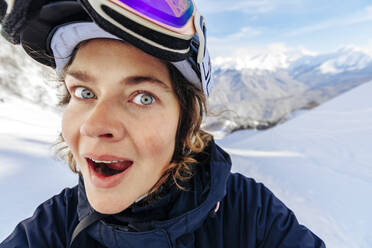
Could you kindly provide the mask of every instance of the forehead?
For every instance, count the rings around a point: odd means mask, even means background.
[[[98,79],[102,78],[108,80],[113,79],[118,77],[123,78],[136,76],[141,77],[141,76],[150,77],[160,80],[172,88],[168,68],[165,62],[152,56],[129,44],[121,41],[108,39],[95,39],[83,43],[76,51],[71,64],[67,69],[67,73],[73,71],[81,71],[88,75]]]

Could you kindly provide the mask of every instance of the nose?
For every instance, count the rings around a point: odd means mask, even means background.
[[[124,138],[125,132],[125,128],[123,123],[118,118],[117,114],[110,103],[107,102],[105,103],[102,102],[95,105],[91,112],[87,114],[87,117],[81,126],[80,131],[81,135],[90,137],[95,138],[103,139],[115,142],[120,140]]]

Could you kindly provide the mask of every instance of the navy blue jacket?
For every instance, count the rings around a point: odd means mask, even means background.
[[[179,248],[194,247],[207,248],[238,247],[251,248],[255,247],[266,248],[283,248],[287,247],[316,248],[325,248],[324,242],[305,227],[299,224],[294,214],[263,185],[241,175],[230,173],[231,164],[230,157],[218,146],[213,143],[209,147],[209,153],[203,161],[201,166],[195,167],[196,174],[190,182],[187,191],[179,191],[174,186],[168,188],[164,185],[164,196],[159,199],[148,204],[137,202],[123,212],[116,215],[106,216],[85,229],[78,235],[74,243],[77,247],[157,247],[162,248],[168,247]],[[71,189],[68,188],[39,206],[32,217],[21,222],[10,236],[0,244],[0,248],[17,247],[28,247],[33,248],[52,247],[56,248],[68,247],[73,232],[77,224],[85,217],[94,213],[87,200],[84,187],[84,182],[80,180],[79,185]]]

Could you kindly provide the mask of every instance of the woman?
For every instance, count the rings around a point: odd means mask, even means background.
[[[212,136],[201,130],[200,125],[205,108],[205,98],[211,86],[209,60],[204,41],[205,30],[203,19],[197,12],[191,1],[158,1],[150,4],[140,1],[105,1],[83,0],[78,3],[74,1],[56,1],[18,6],[7,3],[11,11],[3,23],[4,33],[9,40],[15,43],[20,42],[31,57],[56,69],[67,90],[66,95],[62,101],[65,106],[62,127],[62,141],[67,144],[65,154],[71,169],[80,175],[78,187],[67,189],[39,206],[32,217],[20,223],[15,230],[0,246],[5,247],[325,247],[323,242],[310,231],[298,223],[293,213],[288,209],[267,189],[253,180],[230,172],[231,163],[228,155],[214,143]],[[19,14],[31,11],[23,20],[19,20]],[[40,56],[35,51],[46,53],[50,57]]]

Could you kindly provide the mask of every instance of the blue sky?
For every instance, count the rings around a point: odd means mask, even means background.
[[[281,44],[290,48],[304,48],[316,52],[331,52],[348,45],[354,45],[362,47],[372,47],[372,0],[268,0],[195,0],[199,10],[207,19],[209,49],[213,57],[221,55],[226,56],[231,55],[242,49],[249,50],[263,49],[271,44]]]

